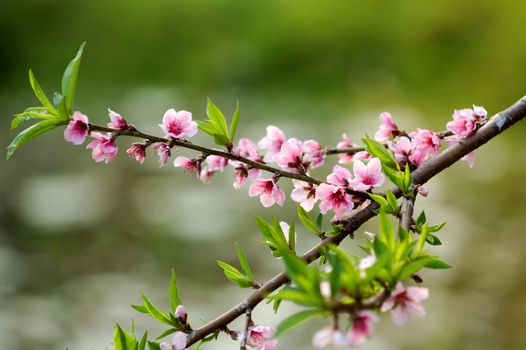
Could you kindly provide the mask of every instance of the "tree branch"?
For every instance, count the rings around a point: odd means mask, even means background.
[[[492,117],[488,123],[476,131],[472,136],[453,146],[436,157],[424,163],[412,173],[413,184],[422,185],[439,173],[459,160],[470,152],[481,146],[526,116],[526,95],[510,107]],[[248,309],[252,309],[268,295],[289,281],[285,272],[281,272],[265,283],[261,288],[249,295],[245,301],[235,306],[207,324],[193,331],[189,336],[187,342],[187,347],[193,344],[209,334],[224,327],[237,318],[245,313]],[[376,215],[373,210],[379,207],[374,201],[366,207],[356,212],[353,216],[346,220],[344,230],[341,234],[327,238],[302,255],[302,259],[309,263],[320,257],[320,249],[332,243],[337,245],[348,235],[355,232],[361,225]],[[394,188],[393,193],[398,197],[402,196],[399,188]]]
[[[414,194],[409,197],[404,197],[402,203],[400,211],[400,225],[405,231],[409,233],[413,223],[414,203],[416,199],[417,193],[414,189]]]

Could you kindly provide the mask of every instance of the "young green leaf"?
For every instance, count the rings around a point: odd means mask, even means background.
[[[387,189],[386,193],[386,197],[389,204],[390,212],[391,213],[395,216],[398,212],[398,203],[396,197],[390,189]]]
[[[147,333],[146,331],[143,335],[143,336],[140,341],[138,346],[138,350],[145,350],[146,345],[147,341]]]
[[[212,136],[219,133],[220,132],[216,129],[214,124],[209,120],[197,120],[198,128],[200,130]]]
[[[383,241],[391,250],[394,249],[395,242],[394,231],[394,230],[390,221],[386,213],[382,210],[379,215],[380,229],[380,236]]]
[[[428,228],[427,223],[425,223],[421,226],[420,235],[416,248],[414,257],[415,256],[419,256],[420,253],[427,238],[428,230]]]
[[[243,288],[247,288],[251,286],[250,281],[238,270],[234,267],[222,261],[218,260],[216,262],[223,271],[228,280],[239,285],[239,286]]]
[[[421,257],[405,265],[402,269],[398,277],[399,280],[403,280],[411,276],[420,270],[433,260],[432,258],[428,257]]]
[[[317,236],[319,237],[320,236],[320,232],[317,225],[316,224],[308,213],[299,205],[297,207],[297,213],[298,217],[305,228],[306,228]]]
[[[239,244],[235,243],[237,254],[240,264],[241,267],[243,271],[250,281],[254,281],[255,279],[251,270],[250,267],[248,260],[244,252]]]
[[[38,136],[59,126],[68,123],[65,120],[51,119],[48,120],[44,120],[38,123],[33,125],[19,133],[13,140],[7,148],[6,159],[9,159],[16,150],[26,142]]]
[[[278,337],[284,334],[292,329],[301,323],[312,317],[320,317],[327,313],[325,313],[319,310],[313,309],[309,310],[305,310],[294,314],[288,317],[281,322],[277,327],[275,336]]]
[[[177,306],[181,304],[176,278],[176,274],[174,269],[172,269],[171,272],[171,277],[169,291],[170,305],[173,311],[175,311],[177,307]]]
[[[145,307],[149,314],[155,319],[168,325],[173,326],[173,325],[170,319],[167,314],[153,305],[144,294],[141,294],[144,304]]]
[[[230,141],[234,142],[234,140],[240,116],[240,108],[239,101],[237,101],[236,105],[236,109],[232,117],[231,123],[230,126],[229,137]]]
[[[70,61],[64,73],[62,80],[62,94],[65,98],[65,102],[66,112],[68,116],[72,115],[73,111],[73,104],[76,86],[78,74],[79,69],[83,51],[86,42],[83,42],[80,47],[74,59]]]
[[[385,146],[378,142],[368,137],[363,139],[365,150],[373,156],[379,158],[382,164],[388,167],[392,168],[396,168],[397,163],[393,155]]]
[[[131,305],[132,308],[141,313],[148,314],[148,311],[145,306],[141,305]]]
[[[148,341],[148,346],[149,350],[159,350],[160,348],[160,344],[158,342],[154,342]]]
[[[115,350],[137,350],[138,344],[137,340],[132,335],[125,331],[116,323],[114,334],[114,339],[113,339]]]
[[[432,260],[428,262],[425,266],[426,268],[433,269],[448,269],[452,268],[452,266],[439,259],[432,259]]]
[[[369,197],[374,200],[374,201],[380,205],[380,207],[384,207],[388,206],[388,201],[383,197],[379,195],[371,193],[368,193]]]
[[[29,76],[30,84],[35,94],[35,95],[42,104],[45,107],[53,114],[58,114],[57,110],[55,108],[51,103],[40,86],[35,77],[31,69],[29,71]]]
[[[403,173],[402,173],[387,166],[383,164],[382,165],[382,169],[387,178],[395,185],[403,190],[404,186],[403,177]]]
[[[220,109],[208,98],[207,107],[207,115],[217,131],[219,135],[221,135],[228,139],[228,132],[226,119]]]
[[[171,334],[176,332],[178,330],[175,328],[171,328],[165,331],[157,337],[156,336],[156,340],[162,339],[163,338]]]

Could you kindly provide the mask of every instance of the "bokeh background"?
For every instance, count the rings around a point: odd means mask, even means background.
[[[195,118],[203,118],[208,96],[230,114],[239,99],[243,112],[238,134],[260,139],[267,124],[279,125],[289,136],[318,139],[325,145],[334,145],[345,131],[355,140],[377,129],[379,112],[388,110],[405,130],[420,127],[442,130],[454,109],[483,104],[492,114],[507,106],[526,93],[525,2],[513,0],[493,1],[321,1],[161,0],[143,1],[117,0],[1,0],[0,5],[0,141],[5,147],[16,134],[8,129],[10,116],[36,103],[26,79],[30,66],[47,92],[58,89],[62,72],[82,41],[88,40],[80,72],[75,106],[97,123],[106,123],[108,106],[118,111],[143,130],[157,133],[163,112],[171,107],[193,111]],[[238,302],[248,293],[226,282],[214,260],[235,261],[234,240],[246,248],[259,279],[265,280],[282,268],[260,243],[253,216],[294,220],[295,204],[288,200],[284,210],[262,208],[257,200],[247,197],[247,187],[236,192],[231,186],[231,173],[218,174],[211,185],[203,185],[173,167],[160,168],[152,155],[141,167],[123,153],[127,140],[120,140],[122,154],[110,165],[94,164],[87,150],[65,143],[58,129],[22,147],[9,162],[0,159],[0,349],[110,349],[114,322],[130,327],[133,318],[139,331],[148,330],[155,337],[163,328],[130,308],[144,291],[155,303],[166,308],[170,268],[177,268],[183,298],[195,327]],[[445,244],[435,251],[456,268],[443,272],[426,272],[423,277],[431,290],[426,320],[414,319],[403,329],[392,325],[387,314],[364,349],[525,349],[526,301],[526,216],[526,190],[522,183],[526,168],[524,142],[526,123],[520,124],[481,149],[474,170],[459,162],[429,183],[430,196],[417,204],[426,209],[432,222],[449,221],[440,237]],[[326,323],[312,320],[282,339],[280,349],[310,349],[311,334]],[[276,317],[267,305],[255,312],[256,322],[275,324],[295,307],[285,304]],[[206,349],[235,349],[239,346],[222,336],[220,342],[208,344]],[[314,240],[300,228],[300,247],[305,250]],[[361,229],[375,232],[375,220]],[[209,143],[208,138],[197,136],[198,142]],[[314,173],[322,178],[327,168]]]

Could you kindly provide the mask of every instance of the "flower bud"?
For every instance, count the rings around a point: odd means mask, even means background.
[[[187,313],[185,307],[182,305],[178,305],[175,312],[175,315],[177,319],[181,324],[185,325],[187,321]]]

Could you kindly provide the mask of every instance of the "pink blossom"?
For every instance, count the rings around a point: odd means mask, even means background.
[[[384,312],[391,310],[391,314],[393,322],[398,325],[404,325],[408,320],[410,315],[412,314],[419,317],[425,316],[425,310],[420,301],[427,299],[429,295],[429,291],[427,288],[415,287],[409,287],[405,289],[401,282],[398,282],[394,291],[392,291],[390,295],[383,303],[381,307],[381,311]]]
[[[300,203],[300,205],[304,210],[308,212],[312,210],[314,205],[317,201],[316,196],[316,186],[310,183],[294,179],[292,181],[294,188],[291,193],[291,197],[295,202]]]
[[[273,179],[255,179],[249,189],[249,196],[251,197],[260,196],[260,200],[261,204],[265,207],[270,207],[276,203],[280,206],[283,206],[285,198],[284,192],[277,184]]]
[[[303,161],[306,165],[306,167],[316,168],[320,167],[324,164],[325,160],[325,156],[320,143],[314,140],[308,140],[303,142],[303,150],[304,154],[303,157]]]
[[[473,110],[469,109],[462,109],[460,110],[455,110],[453,114],[453,121],[451,121],[446,124],[446,128],[454,134],[462,138],[470,136],[475,130],[476,126],[475,121],[475,117],[473,114]]]
[[[175,317],[178,319],[186,320],[187,316],[187,312],[185,307],[182,305],[178,305],[175,312]]]
[[[441,145],[441,140],[437,134],[429,130],[423,129],[418,128],[417,130],[409,134],[413,139],[416,144],[416,148],[425,154],[425,156],[436,156]]]
[[[165,166],[167,163],[171,155],[171,149],[169,145],[165,143],[155,143],[152,147],[157,153],[158,154],[160,166]]]
[[[337,347],[346,347],[351,345],[349,339],[338,329],[332,326],[324,328],[315,333],[312,341],[312,345],[317,348],[323,348],[327,346],[333,345]]]
[[[175,158],[173,163],[174,167],[184,167],[185,170],[188,174],[196,176],[200,171],[201,165],[200,167],[200,162],[199,162],[195,159],[190,159],[186,157],[180,156],[176,158]]]
[[[424,161],[426,154],[423,149],[418,149],[417,146],[418,146],[415,140],[410,140],[407,136],[403,136],[398,138],[395,142],[388,142],[389,147],[393,152],[398,163],[408,163],[419,165]]]
[[[92,141],[85,147],[92,150],[92,157],[96,162],[100,162],[105,161],[105,163],[109,163],[114,159],[117,154],[118,150],[115,144],[114,145],[115,137],[110,134],[104,135],[97,132],[93,132],[89,135],[96,139]]]
[[[259,350],[273,350],[277,345],[277,340],[272,338],[276,330],[273,327],[261,325],[253,325],[248,328],[248,332],[246,342],[247,346],[255,348]]]
[[[355,313],[352,317],[352,328],[347,336],[350,340],[351,346],[355,347],[359,346],[373,333],[374,323],[378,322],[378,316],[374,312],[365,310]]]
[[[160,350],[184,350],[186,347],[187,339],[187,335],[183,332],[178,331],[176,332],[175,332],[173,337],[171,343],[166,342],[162,342],[160,345]]]
[[[206,184],[209,184],[213,175],[216,172],[209,170],[206,166],[204,169],[203,167],[199,174],[199,177],[198,177],[200,181]]]
[[[117,130],[125,130],[129,128],[129,126],[125,119],[119,114],[115,112],[110,109],[108,109],[109,115],[111,121],[107,124],[109,128]]]
[[[224,157],[215,155],[211,155],[206,158],[206,162],[208,165],[208,170],[213,171],[223,171],[228,163],[228,159]]]
[[[318,186],[316,193],[316,199],[320,200],[320,212],[325,215],[329,210],[333,210],[335,214],[332,220],[338,220],[353,208],[354,204],[350,195],[346,193],[342,187],[323,183]]]
[[[419,194],[423,196],[423,197],[427,197],[429,193],[429,192],[428,188],[422,185],[420,186],[418,186],[417,190]]]
[[[355,160],[364,160],[370,158],[370,155],[365,151],[360,151],[355,153],[342,153],[338,154],[339,160],[339,164],[347,164]],[[351,142],[347,135],[344,132],[343,136],[343,141],[339,142],[336,147],[336,149],[345,149],[359,147],[357,144]]]
[[[235,167],[234,170],[235,181],[233,185],[234,188],[237,189],[241,188],[247,179],[255,179],[259,177],[261,173],[261,170],[257,168],[249,168],[244,164],[240,162],[229,160],[229,164]]]
[[[135,158],[135,160],[141,164],[143,164],[146,154],[145,144],[135,143],[129,148],[128,147],[127,153],[130,157]]]
[[[380,142],[384,142],[389,140],[393,137],[397,136],[399,133],[397,125],[393,122],[391,114],[387,112],[382,112],[379,117],[382,123],[379,129],[374,136],[375,140]]]
[[[197,132],[197,123],[192,120],[192,113],[184,110],[177,112],[173,108],[166,111],[163,117],[163,123],[159,125],[165,133],[166,137],[171,138],[180,138],[185,136],[190,137],[194,136]]]
[[[481,106],[477,106],[473,105],[473,114],[476,119],[482,119],[487,118],[488,113],[485,108]]]
[[[279,153],[282,145],[285,141],[285,134],[278,128],[271,125],[266,128],[267,132],[266,136],[260,140],[258,144],[259,148],[268,150],[264,158],[264,162],[269,162],[273,160],[275,154]]]
[[[234,149],[233,153],[242,157],[250,159],[254,161],[258,161],[260,160],[259,151],[258,147],[249,139],[247,138],[242,138],[238,140],[238,145],[239,146]]]
[[[332,173],[327,176],[327,182],[331,183],[331,184],[343,186],[347,187],[351,181],[352,176],[349,170],[348,169],[338,165],[334,165]]]
[[[381,161],[377,158],[371,158],[366,165],[361,161],[355,161],[353,164],[353,170],[355,177],[350,183],[354,190],[359,191],[366,191],[372,188],[378,187],[382,185],[385,181],[385,177],[381,169]]]
[[[76,111],[73,115],[66,128],[64,131],[64,136],[65,140],[74,144],[79,145],[83,143],[85,139],[89,132],[88,127],[88,117],[80,112]]]
[[[274,160],[280,167],[290,169],[292,170],[302,168],[302,160],[303,150],[301,141],[292,137],[281,145],[280,152],[274,155]]]

